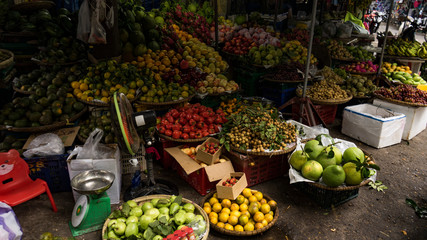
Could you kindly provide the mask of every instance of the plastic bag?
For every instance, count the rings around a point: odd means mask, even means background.
[[[96,128],[96,129],[92,131],[82,148],[79,151],[76,157],[76,159],[106,159],[113,155],[114,153],[114,149],[108,147],[104,144],[100,143],[101,140],[103,135],[103,130]]]
[[[322,26],[322,37],[326,37],[331,38],[335,36],[337,31],[336,26],[334,22],[328,21],[329,22],[325,22]]]
[[[17,218],[11,207],[5,203],[1,202],[0,203],[0,239],[5,240],[18,240],[22,239],[23,232],[22,231],[21,227]]]
[[[86,43],[87,43],[91,29],[91,22],[90,17],[91,13],[88,2],[89,1],[85,0],[84,1],[81,5],[79,12],[78,18],[77,35],[77,39],[78,39]]]
[[[363,21],[353,15],[352,13],[348,12],[347,12],[344,20],[345,22],[349,21],[352,22],[361,27],[364,28]]]
[[[42,156],[59,155],[64,153],[64,145],[61,139],[58,135],[51,133],[47,133],[38,136],[32,140],[30,144],[28,146],[28,150],[24,152],[23,153],[24,157],[29,158],[35,155],[38,156]]]
[[[346,24],[347,22],[353,26],[352,32],[356,33],[357,34],[369,34],[368,30],[366,30],[363,26],[363,28],[360,26],[351,21],[347,21]]]
[[[93,44],[105,44],[107,43],[106,36],[106,32],[99,19],[102,10],[101,7],[101,1],[103,0],[97,0],[95,9],[94,10],[91,19],[91,26],[90,35],[88,41],[88,43]]]
[[[353,28],[352,24],[348,23],[340,23],[342,24],[337,24],[337,27],[336,34],[338,38],[350,38],[351,36],[352,30]]]

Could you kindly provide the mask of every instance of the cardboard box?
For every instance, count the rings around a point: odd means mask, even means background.
[[[248,185],[247,182],[246,176],[244,172],[234,172],[236,173],[231,173],[227,176],[225,176],[221,181],[220,180],[216,186],[217,192],[217,197],[220,199],[225,199],[235,200],[237,197],[243,190]],[[232,187],[224,186],[221,184],[224,182],[229,178],[233,178],[231,177],[239,178],[239,179]]]
[[[373,104],[390,110],[404,114],[406,117],[406,121],[402,137],[403,140],[409,140],[411,139],[421,132],[426,129],[427,121],[427,107],[420,107],[406,106],[393,103],[385,101],[378,99],[374,99]]]
[[[166,148],[164,149],[175,159],[177,164],[180,169],[177,169],[178,174],[185,180],[194,188],[201,194],[204,195],[210,190],[215,188],[216,182],[220,180],[234,171],[233,165],[229,160],[224,162],[215,164],[208,166],[203,167],[193,160],[188,155],[181,151],[180,146],[176,147]],[[202,175],[203,179],[207,179],[209,182],[202,183],[199,181],[192,181],[200,175]],[[201,183],[204,186],[200,186]]]
[[[215,161],[218,160],[222,152],[222,146],[219,147],[218,151],[217,151],[213,154],[208,153],[202,150],[201,148],[207,143],[215,143],[219,145],[220,145],[219,140],[209,137],[211,138],[209,138],[199,146],[196,154],[196,158],[201,161],[207,164],[207,165],[211,165],[214,164]]]
[[[344,134],[349,136],[376,148],[380,148],[400,143],[405,125],[406,118],[404,114],[392,111],[370,104],[361,104],[359,105],[349,106],[344,109],[342,128],[341,132]]]
[[[60,137],[64,144],[64,147],[68,147],[72,146],[75,139],[80,128],[80,126],[75,126],[77,127],[65,128],[59,129],[55,131],[51,132],[55,134],[56,134]],[[27,149],[29,147],[28,146],[34,138],[45,133],[39,133],[37,134],[33,134],[29,136],[26,142],[23,147],[23,149]]]
[[[79,173],[88,170],[106,170],[114,173],[115,177],[114,181],[112,185],[106,192],[110,199],[110,204],[116,204],[120,203],[121,181],[122,174],[121,169],[120,154],[120,150],[116,144],[111,144],[110,147],[114,150],[112,155],[108,158],[104,159],[77,159],[75,158],[77,154],[79,146],[76,146],[75,150],[71,153],[67,160],[68,172],[69,172],[70,180]],[[75,201],[82,195],[73,190],[73,194]]]

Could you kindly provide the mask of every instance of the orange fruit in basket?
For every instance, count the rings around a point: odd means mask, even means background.
[[[223,208],[221,211],[222,214],[223,212],[228,214],[232,213],[231,212],[229,208]]]
[[[257,229],[257,230],[262,228],[265,226],[261,223],[256,223],[255,225],[255,229]]]
[[[240,211],[236,210],[234,212],[233,210],[230,214],[230,216],[233,216],[240,217],[241,213]]]
[[[270,223],[273,219],[273,215],[272,215],[268,213],[264,215],[264,219],[268,222],[266,223]]]
[[[235,201],[236,201],[236,203],[240,205],[240,204],[244,203],[245,199],[246,198],[242,195],[238,195],[238,196]]]
[[[243,212],[248,210],[248,205],[244,203],[240,205],[239,209],[242,213]]]
[[[218,222],[218,218],[217,218],[213,217],[215,218],[210,218],[210,222],[213,224],[217,224]]]
[[[263,194],[262,193],[258,191],[259,192],[255,192],[253,195],[256,197],[257,201],[261,201],[263,198]]]
[[[224,208],[230,208],[231,206],[231,201],[228,199],[223,199],[221,203],[221,206]]]
[[[262,204],[266,204],[267,202],[268,201],[264,198],[259,201],[261,205]]]
[[[249,205],[249,200],[246,198],[245,197],[244,204]]]
[[[235,226],[234,227],[234,231],[243,232],[244,230],[243,226],[241,225],[237,225]]]
[[[259,209],[256,203],[252,203],[249,205],[248,212],[252,215],[254,215],[257,211],[258,213]]]
[[[239,224],[243,225],[242,226],[246,225],[249,221],[249,217],[246,215],[241,215],[238,220],[239,220]]]
[[[220,222],[219,221],[216,225],[221,228],[224,228],[225,224],[226,223]]]
[[[270,204],[269,206],[266,202],[265,204],[262,204],[260,210],[263,214],[265,214],[269,213],[271,209]]]
[[[257,202],[258,201],[256,197],[256,196],[253,195],[248,198],[248,199],[250,203],[255,202]]]
[[[233,211],[238,211],[240,207],[237,203],[232,203],[230,207],[230,210]]]
[[[234,231],[234,228],[231,224],[227,223],[226,225],[225,223],[224,229],[232,231]]]
[[[244,226],[244,230],[247,231],[253,231],[255,227],[253,226],[255,225],[249,222]]]
[[[261,224],[262,223],[264,227],[268,225],[268,221],[264,219],[265,220],[262,220]]]
[[[212,206],[212,211],[217,212],[215,213],[219,213],[222,209],[221,204],[217,202],[218,203],[214,203]]]
[[[277,202],[273,200],[270,200],[268,203],[268,205],[270,205],[272,211],[274,211],[275,210],[277,206]]]
[[[229,215],[228,213],[223,212],[221,213],[220,213],[219,217],[219,221],[226,223],[228,221]]]
[[[256,212],[253,217],[254,221],[259,223],[263,221],[264,219],[264,214],[261,212]]]
[[[249,219],[251,217],[251,213],[250,215],[249,211],[246,210],[246,211],[241,212],[241,215],[246,215]]]
[[[248,197],[252,196],[252,194],[251,189],[247,188],[245,188],[242,192],[243,196],[247,198],[250,198]]]
[[[230,215],[232,216],[229,216],[228,221],[228,223],[232,225],[233,226],[237,224],[238,222],[238,217],[234,215]]]
[[[210,214],[212,210],[211,209],[209,206],[205,206],[204,208],[203,206],[203,210],[208,214]]]
[[[203,206],[204,207],[210,207],[212,206],[208,203],[210,202],[205,202]]]
[[[218,214],[217,213],[212,211],[213,212],[211,212],[208,214],[209,218],[218,218]]]
[[[215,203],[219,203],[218,199],[215,197],[213,197],[209,199],[209,204],[213,206]]]

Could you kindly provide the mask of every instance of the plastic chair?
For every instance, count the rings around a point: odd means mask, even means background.
[[[0,153],[0,201],[12,206],[18,205],[40,195],[46,192],[50,201],[54,212],[57,212],[57,208],[48,186],[44,180],[40,179],[32,180],[29,175],[29,166],[20,156],[18,150],[12,149],[5,153]]]

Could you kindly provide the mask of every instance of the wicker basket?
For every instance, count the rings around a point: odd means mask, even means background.
[[[9,55],[10,57],[7,59],[1,62],[0,63],[0,69],[6,68],[10,66],[12,63],[13,65],[14,60],[14,56],[13,52],[9,51],[10,50],[0,49],[0,52],[2,52]]]
[[[394,103],[405,106],[422,107],[427,107],[427,104],[415,103],[411,103],[403,101],[387,98],[381,95],[373,93],[375,94],[373,94],[376,98],[380,98],[379,99]]]
[[[202,142],[208,139],[210,136],[205,137],[196,139],[177,139],[167,136],[163,134],[159,134],[160,137],[167,140],[175,142],[183,143],[187,143]]]
[[[266,231],[272,227],[276,222],[279,216],[279,211],[278,207],[275,208],[273,220],[266,226],[260,229],[259,229],[252,231],[245,231],[241,232],[228,230],[221,228],[214,224],[210,223],[211,228],[220,233],[227,235],[241,237],[245,237],[257,235]],[[207,195],[203,198],[201,203],[202,205],[206,202],[207,202],[209,198],[211,198],[216,191],[213,191]],[[268,201],[273,200],[268,196],[264,194],[263,193],[264,198]]]
[[[22,90],[18,88],[17,88],[14,86],[13,85],[13,90],[16,92],[27,95],[35,94],[35,92]]]
[[[296,143],[289,143],[286,148],[285,150],[280,150],[269,152],[258,152],[246,151],[239,148],[233,147],[235,146],[230,146],[230,148],[234,151],[245,154],[249,155],[264,156],[269,156],[280,155],[288,153],[293,151],[296,147]]]
[[[200,240],[207,240],[208,238],[209,233],[210,229],[210,224],[208,224],[209,220],[208,216],[204,210],[198,205],[192,201],[185,198],[182,198],[182,202],[185,203],[190,203],[194,205],[195,206],[195,210],[196,212],[201,214],[205,220],[207,224],[206,225],[206,231],[204,237]],[[141,197],[134,199],[133,200],[139,205],[140,205],[144,203],[156,198],[169,198],[172,196],[168,195],[150,195],[148,196]],[[107,225],[110,220],[111,219],[107,219],[104,224],[102,230],[102,238],[103,240],[107,240],[107,238],[105,238],[107,229]]]

